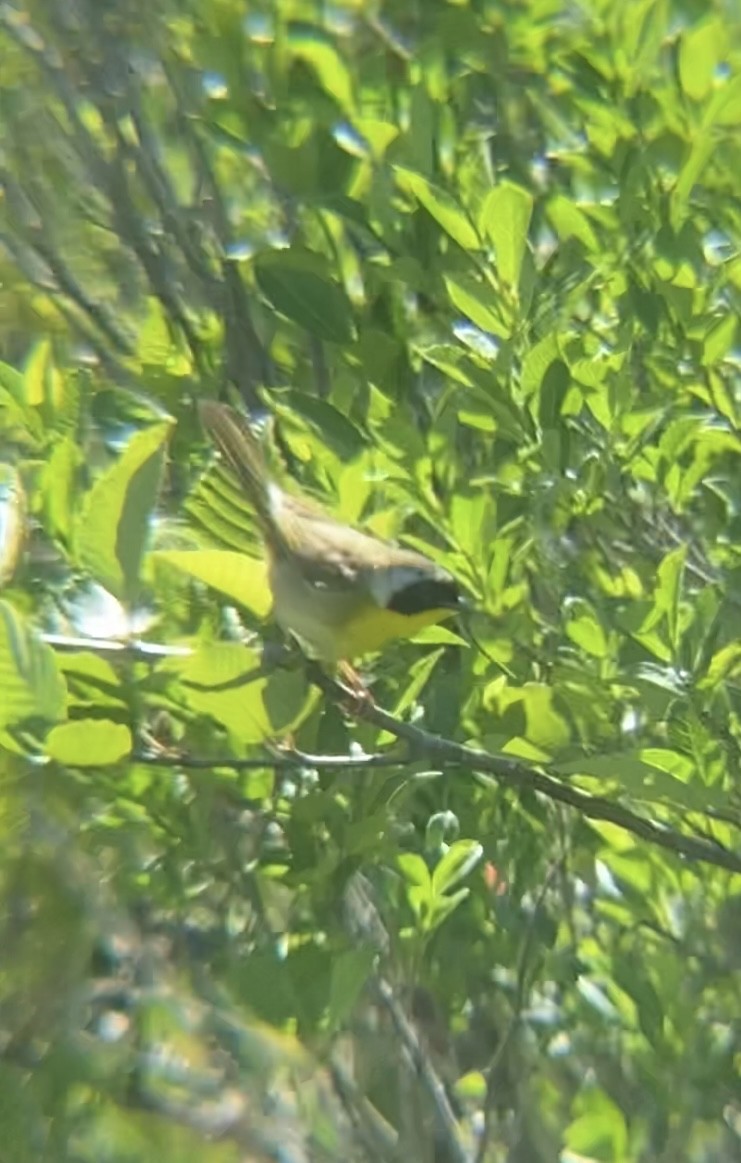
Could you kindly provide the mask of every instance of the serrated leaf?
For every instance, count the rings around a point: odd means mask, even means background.
[[[394,173],[398,187],[414,197],[421,204],[444,231],[464,250],[481,250],[481,242],[476,229],[467,214],[451,195],[427,180],[423,175],[399,166],[394,166]]]
[[[262,697],[267,681],[257,652],[237,643],[212,643],[201,647],[185,660],[168,660],[161,669],[176,673],[184,701],[191,709],[209,716],[224,726],[233,737],[243,743],[260,743],[271,737],[274,732]]]
[[[128,726],[108,720],[94,719],[79,719],[54,727],[46,737],[45,750],[48,757],[66,766],[75,767],[112,765],[119,762],[131,753],[132,737]]]
[[[66,713],[67,696],[66,685],[58,667],[55,655],[51,647],[39,639],[7,602],[0,602],[0,724],[0,728],[14,726],[33,719],[53,722],[63,719]]]
[[[77,549],[80,562],[105,589],[124,604],[132,604],[139,586],[140,568],[148,536],[150,519],[157,497],[164,460],[164,446],[170,431],[170,422],[156,424],[134,436],[127,445],[118,461],[102,474],[87,495],[77,533]]]
[[[533,205],[533,198],[526,189],[509,182],[503,182],[488,193],[482,207],[479,224],[482,232],[492,243],[495,249],[497,270],[503,281],[513,288],[517,287],[527,240]]]
[[[166,564],[209,586],[252,612],[261,619],[269,615],[272,603],[267,577],[267,567],[265,562],[238,552],[214,549],[210,550],[159,550],[151,553],[152,562]]]
[[[352,306],[343,288],[318,271],[319,261],[309,254],[288,249],[280,251],[268,251],[258,256],[254,262],[255,275],[260,289],[276,310],[301,326],[319,339],[338,344],[348,343],[353,339],[354,329]]]

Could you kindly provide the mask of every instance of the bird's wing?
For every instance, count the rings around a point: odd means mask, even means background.
[[[284,495],[286,506],[281,525],[286,545],[306,582],[313,586],[340,594],[352,589],[365,591],[376,604],[384,606],[393,591],[423,577],[430,577],[442,572],[421,555],[386,542],[335,521],[325,514],[308,509],[300,502],[296,505]],[[380,578],[386,579],[379,585]]]

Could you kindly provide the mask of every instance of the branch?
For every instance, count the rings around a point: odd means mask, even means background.
[[[517,760],[493,754],[436,736],[420,728],[397,719],[368,700],[359,701],[356,693],[327,675],[315,664],[310,667],[310,679],[333,700],[345,703],[351,699],[356,715],[408,744],[413,752],[441,765],[467,767],[482,777],[492,777],[491,782],[504,783],[523,791],[537,792],[552,800],[575,808],[588,818],[605,820],[649,842],[674,852],[688,859],[700,861],[735,872],[741,872],[741,855],[709,840],[688,836],[659,823],[641,816],[609,798],[584,792],[542,771],[536,770]]]
[[[190,770],[210,770],[220,767],[228,768],[237,771],[249,771],[268,767],[277,770],[315,769],[346,770],[403,767],[410,762],[409,752],[393,754],[376,753],[356,756],[340,755],[318,755],[291,750],[268,754],[255,758],[238,758],[227,756],[216,756],[212,757],[192,756],[172,750],[158,752],[150,749],[132,752],[130,758],[133,762],[164,767],[177,767]]]
[[[355,767],[394,766],[422,757],[441,766],[467,767],[487,782],[503,783],[522,791],[532,791],[577,810],[587,818],[605,820],[648,842],[691,860],[696,860],[735,872],[741,872],[741,855],[712,840],[687,835],[638,814],[609,798],[588,793],[515,759],[497,755],[443,738],[396,718],[366,699],[359,701],[357,694],[328,675],[315,663],[309,663],[310,680],[331,699],[344,705],[351,704],[355,715],[375,725],[408,745],[409,752],[403,761],[382,755],[354,757],[344,756],[302,756],[300,752],[289,752],[282,756],[257,760],[189,758],[185,756],[145,753],[139,757],[142,762],[188,766],[194,768],[222,766],[245,769],[255,766],[308,766],[347,769]],[[152,644],[136,640],[124,641],[78,638],[49,634],[42,636],[50,645],[67,650],[94,650],[103,653],[120,653],[149,661],[175,656],[189,656],[191,647]]]
[[[193,654],[192,647],[175,645],[170,646],[133,639],[107,639],[91,637],[78,637],[49,633],[39,635],[43,641],[55,648],[64,651],[80,651],[87,650],[102,654],[122,654],[138,661],[153,661],[158,659],[174,657],[187,657]]]
[[[408,1019],[391,986],[385,979],[379,976],[370,981],[377,1000],[389,1014],[397,1034],[412,1062],[433,1104],[440,1130],[445,1139],[446,1157],[453,1163],[472,1163],[461,1141],[456,1119],[444,1086],[423,1049],[414,1028]]]

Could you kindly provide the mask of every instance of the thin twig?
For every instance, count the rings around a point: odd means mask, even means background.
[[[178,767],[188,770],[209,770],[217,768],[227,768],[236,771],[244,771],[271,768],[275,770],[318,769],[345,770],[404,767],[411,761],[408,753],[394,755],[381,753],[356,756],[340,755],[318,755],[296,751],[284,751],[251,758],[237,758],[229,756],[197,757],[174,751],[141,750],[133,753],[130,757],[133,762],[165,767]]]
[[[357,694],[334,679],[315,664],[309,664],[310,680],[335,702],[354,705],[356,715],[408,744],[411,756],[424,759],[440,767],[466,767],[487,783],[504,783],[519,790],[535,792],[575,809],[587,818],[607,821],[642,839],[691,860],[696,860],[735,872],[741,872],[741,855],[712,840],[685,835],[666,825],[639,815],[614,800],[583,791],[555,777],[515,759],[497,755],[443,738],[394,717],[368,700],[357,700]],[[114,653],[150,661],[175,656],[187,657],[192,652],[190,647],[176,646],[170,647],[137,641],[115,641],[46,635],[44,640],[61,649],[81,650],[86,649]],[[353,762],[344,762],[345,767],[353,766]],[[215,767],[215,760],[207,763]],[[233,766],[231,759],[225,766]]]
[[[704,862],[736,872],[741,872],[741,856],[718,843],[685,835],[657,822],[638,815],[629,809],[609,798],[588,793],[517,760],[493,754],[440,737],[396,718],[367,700],[361,703],[356,700],[356,714],[408,744],[414,753],[442,766],[468,767],[481,778],[492,777],[491,782],[502,782],[523,791],[533,791],[576,809],[588,818],[605,820],[641,838],[686,858]],[[354,693],[316,667],[311,667],[311,679],[333,700],[346,702]]]
[[[471,1158],[461,1142],[457,1122],[444,1086],[427,1055],[423,1050],[414,1027],[408,1019],[389,982],[379,976],[371,980],[371,985],[378,1002],[389,1014],[398,1036],[409,1056],[433,1104],[441,1133],[445,1137],[446,1157],[453,1163],[471,1163]]]

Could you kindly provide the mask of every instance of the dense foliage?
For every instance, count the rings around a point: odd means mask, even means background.
[[[741,744],[741,354],[741,18],[732,0],[448,0],[264,0],[28,0],[0,5],[0,823],[0,1136],[12,1161],[223,1163],[239,1160],[706,1161],[741,1159],[741,815],[737,782]],[[348,706],[331,682],[280,652],[251,516],[199,431],[196,402],[227,396],[263,416],[272,462],[340,517],[419,548],[454,572],[470,597],[471,616],[365,661],[375,702]]]

